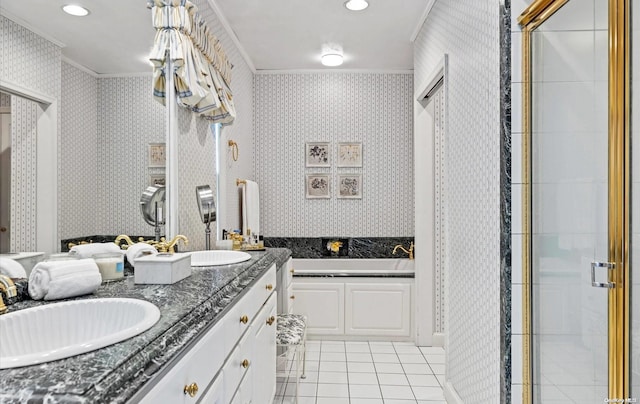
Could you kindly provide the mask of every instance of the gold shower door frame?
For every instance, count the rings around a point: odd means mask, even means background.
[[[609,272],[609,281],[616,285],[608,291],[608,399],[629,399],[629,352],[630,330],[629,325],[630,291],[629,242],[630,228],[630,123],[630,9],[629,0],[609,0],[609,26],[608,107],[608,180],[608,261],[614,264],[615,269]],[[523,33],[522,51],[523,81],[523,148],[522,152],[523,182],[522,208],[523,216],[523,345],[523,404],[532,403],[531,332],[531,197],[531,162],[530,158],[531,144],[531,32],[570,0],[536,0],[517,18]]]

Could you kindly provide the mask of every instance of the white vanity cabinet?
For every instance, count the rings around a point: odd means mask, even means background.
[[[347,338],[356,337],[385,337],[408,340],[413,336],[413,322],[412,295],[414,279],[408,278],[293,277],[293,293],[296,297],[296,312],[307,316],[307,332],[310,337],[327,335]]]
[[[166,403],[246,404],[253,403],[271,403],[275,394],[276,378],[275,328],[276,300],[276,269],[275,264],[233,305],[230,310],[174,364],[139,402],[151,404]],[[130,402],[138,402],[136,397]]]
[[[292,287],[293,287],[292,282],[294,271],[293,262],[292,258],[289,258],[280,270],[278,288],[278,313],[284,313],[289,314],[293,313],[296,296],[294,295]]]

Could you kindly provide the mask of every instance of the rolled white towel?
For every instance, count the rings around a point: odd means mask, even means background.
[[[101,286],[102,278],[97,265],[93,259],[78,259],[80,260],[56,261],[47,261],[38,263],[33,269],[29,278],[28,291],[30,296],[35,300],[53,300],[60,299],[88,294],[93,292]]]
[[[19,262],[14,260],[10,258],[0,257],[0,274],[7,276],[11,278],[27,278],[26,272],[23,266]]]
[[[135,266],[135,260],[143,256],[149,255],[153,255],[157,254],[157,250],[152,246],[144,242],[140,242],[128,247],[126,251],[126,256],[129,263],[133,266]]]
[[[91,258],[95,254],[117,252],[124,252],[115,243],[111,242],[109,243],[96,243],[84,244],[73,246],[70,250],[70,254],[77,254],[81,258]]]

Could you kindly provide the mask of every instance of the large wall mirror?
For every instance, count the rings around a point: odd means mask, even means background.
[[[119,41],[125,35],[124,42],[132,44],[142,42],[151,47],[155,31],[151,24],[150,12],[143,1],[135,14],[123,16],[118,13],[118,1],[108,4],[95,4],[89,20],[68,16],[58,17],[62,3],[57,1],[45,3],[31,0],[8,0],[3,2],[0,28],[5,42],[2,57],[9,69],[4,70],[0,89],[4,94],[4,111],[9,113],[15,144],[11,145],[13,195],[3,196],[10,199],[9,217],[13,217],[7,243],[2,244],[2,250],[55,252],[60,249],[59,239],[104,234],[153,235],[153,228],[144,222],[138,203],[143,190],[152,183],[163,181],[167,167],[152,160],[150,146],[165,143],[164,107],[151,97],[151,66],[145,60],[145,54],[135,54],[124,45],[117,57],[117,64],[82,64],[87,58],[64,46],[65,35],[84,35],[91,41],[96,35],[103,41]],[[62,21],[64,27],[57,31],[54,23],[40,23],[44,20]],[[113,17],[117,16],[120,32],[113,33]],[[26,127],[32,122],[37,123],[37,129]],[[46,217],[54,224],[42,225]],[[119,70],[121,65],[127,65],[127,70]],[[3,170],[3,178],[10,175]],[[89,60],[98,59],[88,54]]]

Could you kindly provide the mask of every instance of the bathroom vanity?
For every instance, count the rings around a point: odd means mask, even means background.
[[[269,249],[264,252],[252,252],[251,260],[238,264],[213,267],[194,268],[190,277],[171,285],[135,285],[132,277],[104,284],[95,294],[79,298],[127,297],[148,300],[161,310],[160,320],[146,332],[117,344],[84,354],[44,364],[12,369],[0,370],[0,403],[46,402],[83,403],[111,402],[118,403],[198,402],[217,403],[270,403],[275,392],[275,330],[277,269],[285,267],[291,251],[284,249]],[[47,303],[26,300],[10,306],[11,312]]]

